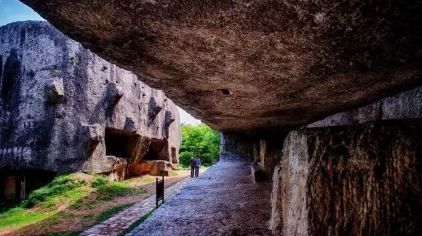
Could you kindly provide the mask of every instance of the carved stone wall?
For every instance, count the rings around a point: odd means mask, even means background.
[[[158,159],[176,163],[180,143],[179,116],[176,105],[161,91],[147,86],[141,78],[100,58],[78,43],[70,39],[46,22],[35,22],[29,21],[9,24],[0,28],[0,168],[49,170],[53,172],[82,170],[87,172],[115,174],[126,165],[139,163],[149,150],[152,139],[165,143],[161,150],[155,151],[161,155]],[[118,147],[115,153],[111,152],[118,140]],[[112,140],[111,144],[105,141]]]
[[[272,210],[271,228],[274,233],[288,235],[419,235],[422,229],[416,224],[421,220],[420,210],[421,202],[420,198],[421,180],[420,143],[422,139],[421,124],[422,112],[422,87],[417,87],[354,110],[338,113],[297,130],[291,131],[284,143],[284,147],[279,152],[282,157],[274,172],[273,179]]]
[[[282,160],[275,170],[273,178],[272,209],[271,228],[275,234],[288,235],[420,235],[422,228],[419,223],[422,219],[421,209],[422,205],[422,162],[420,158],[422,154],[422,124],[418,121],[380,121],[360,125],[332,127],[309,128],[292,131],[288,136],[284,144]]]
[[[344,125],[359,124],[371,121],[380,120],[410,119],[422,118],[422,87],[416,87],[416,88],[382,99],[370,104],[353,110],[337,113],[321,120],[308,125],[308,127],[320,127]]]
[[[220,146],[220,160],[224,161],[237,160],[243,160],[252,161],[254,158],[253,154],[254,154],[253,148],[254,140],[242,134],[236,133],[229,133],[225,132],[220,135],[221,139]]]

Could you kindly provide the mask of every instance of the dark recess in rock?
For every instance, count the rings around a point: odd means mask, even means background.
[[[151,97],[149,102],[148,105],[148,116],[149,116],[151,121],[153,121],[158,114],[163,108],[163,107],[156,104],[155,98]]]
[[[21,63],[19,59],[18,53],[16,49],[12,49],[9,56],[7,58],[4,67],[4,74],[2,78],[2,82],[1,95],[3,108],[10,112],[14,109],[16,109],[17,105],[19,101],[20,91],[20,83],[19,79],[21,75]],[[16,90],[18,92],[12,92]]]

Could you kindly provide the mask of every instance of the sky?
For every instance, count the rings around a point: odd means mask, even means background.
[[[17,0],[0,0],[0,26],[13,22],[19,21],[32,20],[45,20],[39,16],[36,12],[24,4]],[[199,124],[202,122],[196,119],[182,109],[178,107],[180,115],[180,122],[186,124]]]
[[[30,8],[25,5],[19,1],[17,0],[0,0],[0,26],[3,25],[13,22],[17,21],[34,20],[44,20],[39,15]]]

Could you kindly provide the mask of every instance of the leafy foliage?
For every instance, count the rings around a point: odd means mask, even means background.
[[[182,166],[190,166],[190,157],[196,156],[200,157],[203,165],[210,165],[218,161],[219,153],[220,137],[220,133],[203,124],[199,125],[191,125],[183,124],[181,128],[182,134],[182,142],[180,150],[180,162]]]

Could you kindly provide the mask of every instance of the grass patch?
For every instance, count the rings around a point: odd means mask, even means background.
[[[95,220],[98,222],[101,222],[109,218],[119,212],[133,205],[134,204],[127,204],[123,205],[117,206],[103,212],[97,216]]]
[[[69,199],[69,198],[74,199],[78,198],[81,194],[79,190],[73,191],[77,188],[82,186],[86,184],[85,180],[74,179],[67,175],[63,175],[57,177],[49,184],[34,191],[29,195],[28,199],[23,202],[22,205],[23,207],[27,208],[38,205],[42,203],[45,207],[49,207],[53,206],[56,202],[64,198]]]
[[[111,181],[101,176],[92,176],[80,173],[61,175],[45,186],[33,191],[28,197],[28,199],[19,204],[12,205],[0,204],[0,230],[14,229],[18,233],[21,229],[28,230],[27,227],[33,228],[39,234],[43,232],[48,232],[51,230],[43,231],[42,230],[51,228],[52,225],[65,225],[72,222],[80,222],[82,227],[86,227],[91,224],[102,221],[131,206],[133,204],[117,205],[121,203],[113,201],[120,197],[131,196],[146,193],[145,184],[154,183],[156,178],[152,177],[144,178],[140,177],[135,180],[129,180],[118,182]],[[61,232],[51,233],[41,235],[76,235],[80,232],[66,231]],[[109,209],[102,212],[94,210],[98,206],[104,207],[103,204],[107,205]],[[79,231],[84,230],[81,228],[76,228],[72,227],[72,230]],[[67,230],[65,226],[58,230]],[[83,211],[88,209],[88,213]]]
[[[0,228],[23,226],[49,219],[47,220],[53,224],[61,217],[54,217],[57,213],[57,205],[66,202],[72,202],[77,200],[87,194],[87,190],[80,188],[86,185],[86,181],[72,177],[71,175],[62,175],[55,178],[51,183],[32,192],[27,199],[17,206],[9,209],[0,214]]]
[[[43,220],[54,214],[54,212],[40,212],[32,210],[21,208],[23,207],[16,207],[11,209],[10,209],[0,215],[0,228],[4,228],[9,227],[13,228],[18,226],[29,225],[29,224]]]
[[[112,200],[114,198],[121,196],[129,195],[133,190],[127,183],[112,182],[108,183],[108,184],[100,186],[97,188],[97,192],[100,194],[99,199],[99,200],[106,201]]]
[[[98,194],[100,195],[98,199],[104,201],[108,201],[114,199],[114,198],[133,194],[139,194],[144,193],[147,191],[143,188],[135,188],[130,186],[129,182],[125,181],[121,182],[118,182],[110,181],[102,177],[97,176],[91,185],[92,187],[96,186]]]
[[[109,181],[105,178],[101,176],[96,176],[92,183],[91,182],[91,187],[96,188],[102,186],[103,186],[109,183]]]

